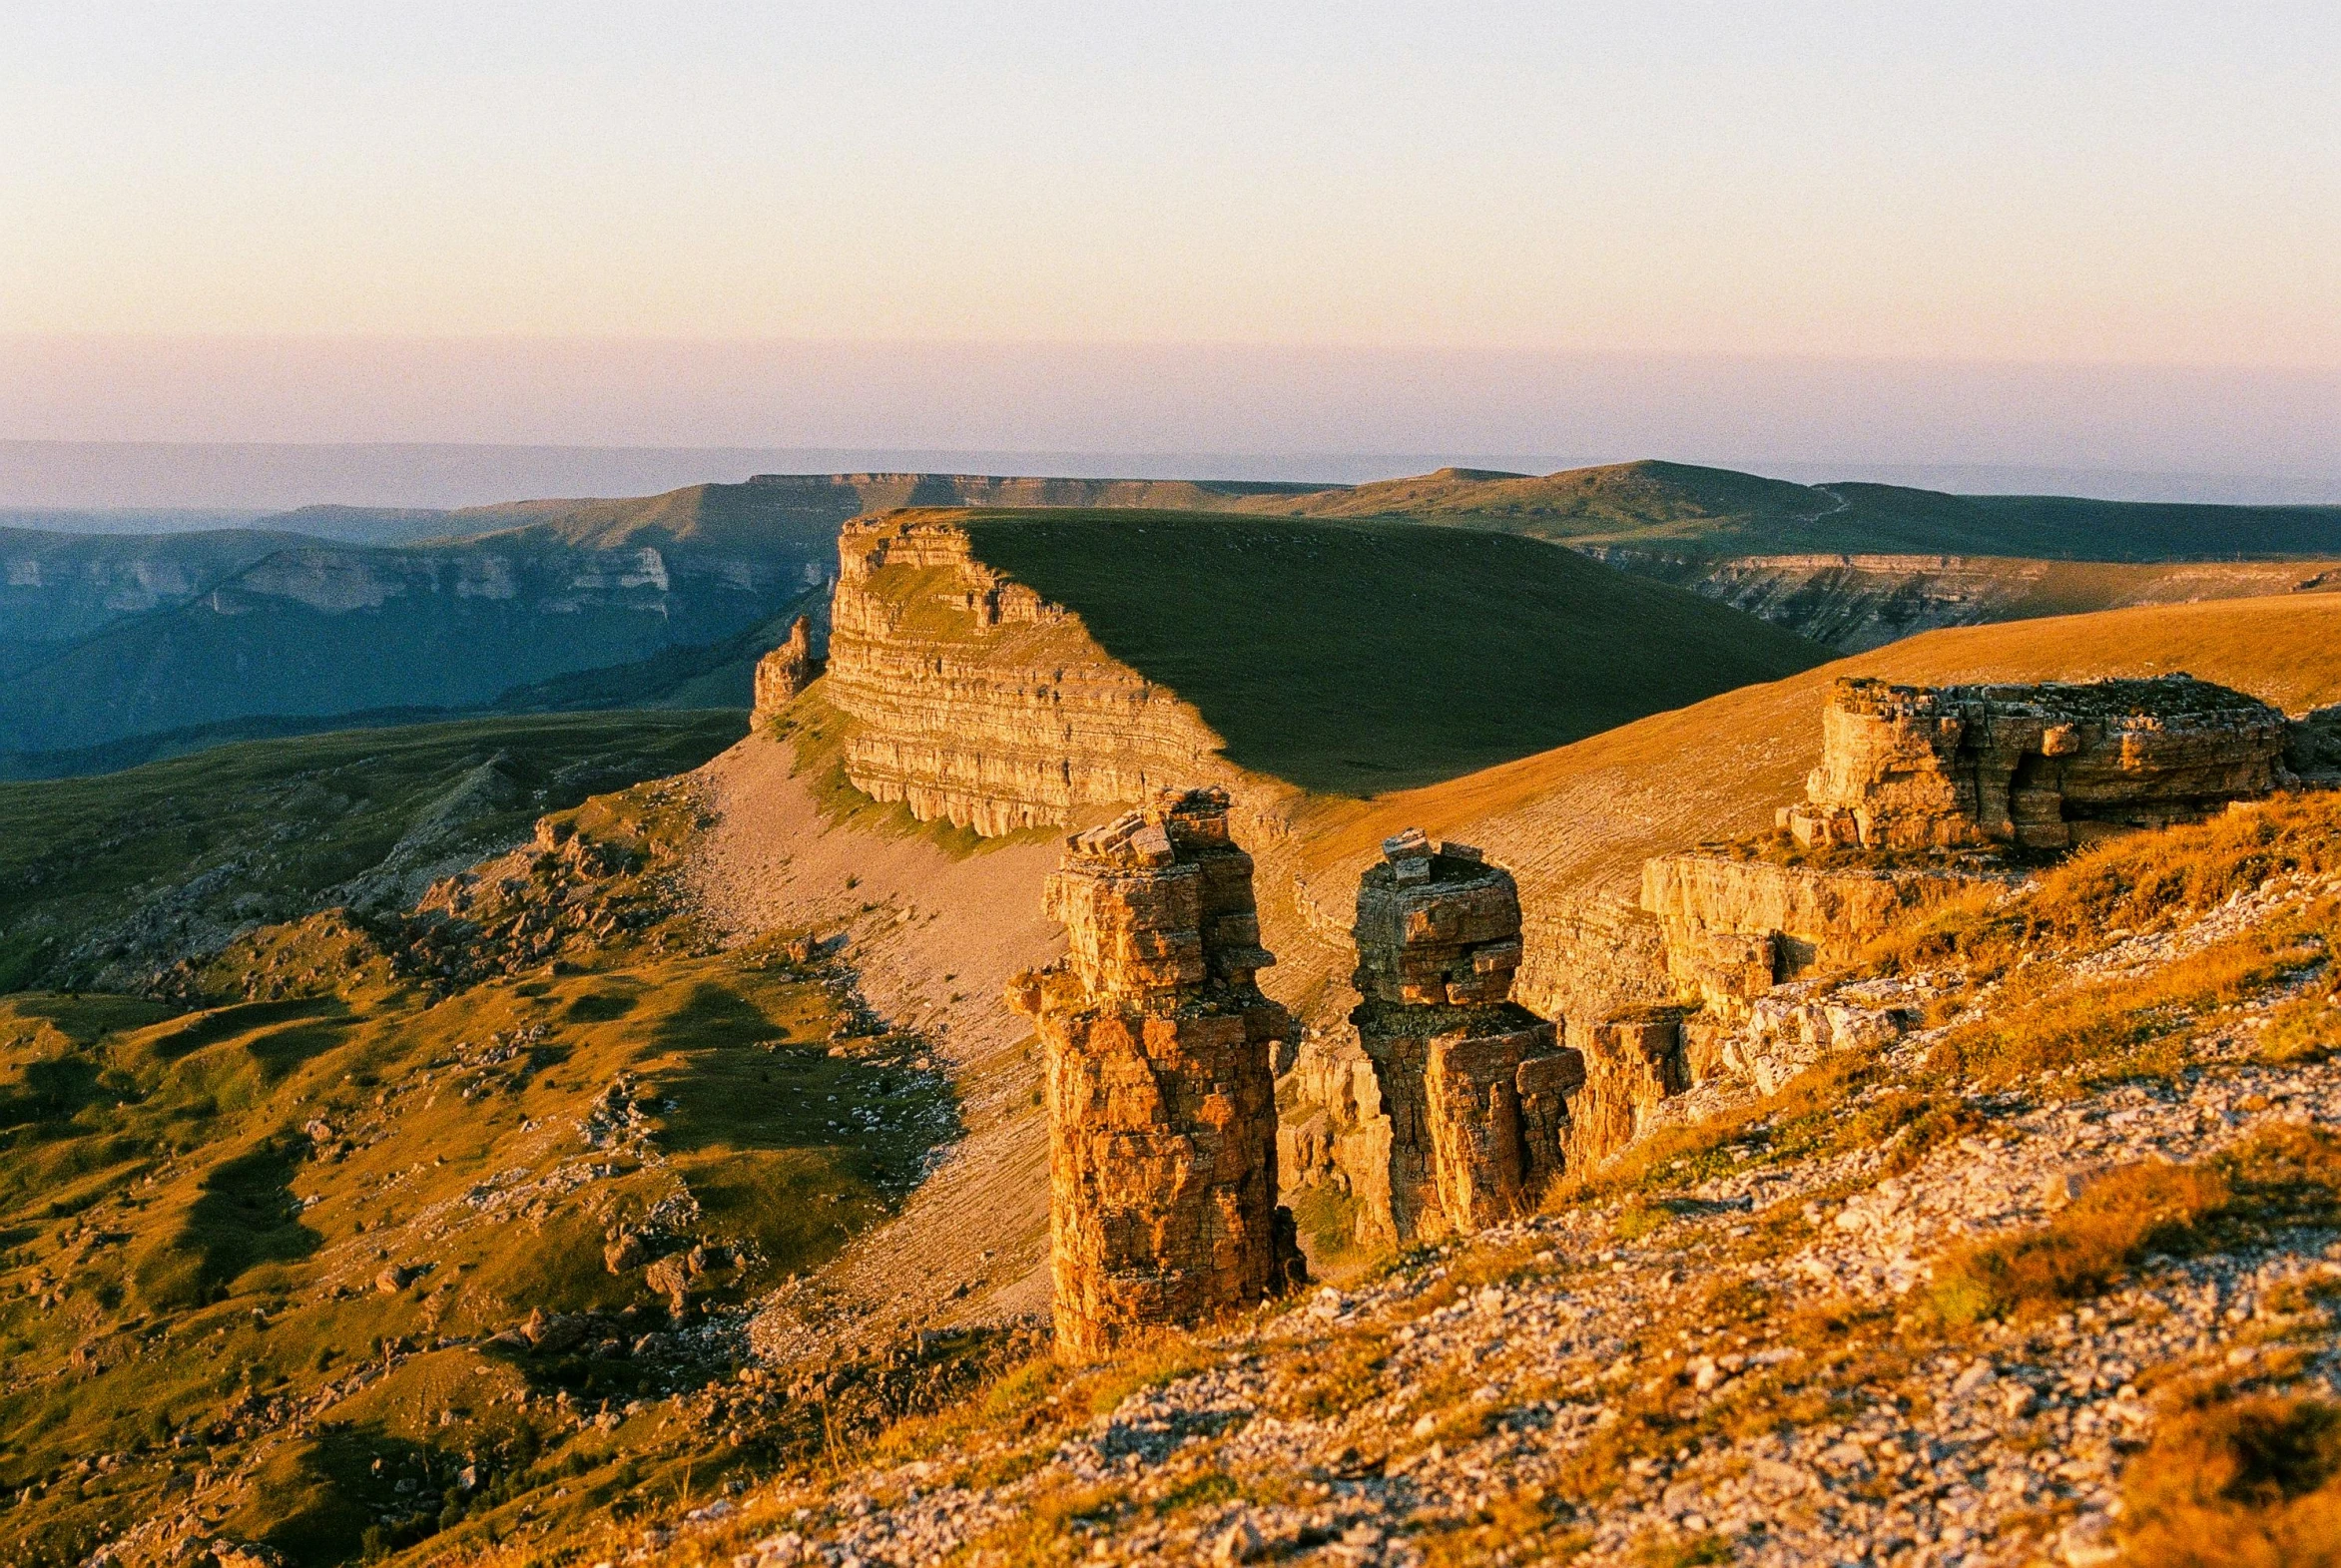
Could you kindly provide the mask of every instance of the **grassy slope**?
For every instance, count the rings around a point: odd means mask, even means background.
[[[86,780],[0,784],[0,990],[33,982],[86,983],[94,959],[65,960],[83,938],[142,906],[156,907],[177,890],[192,889],[179,901],[194,924],[288,918],[308,909],[316,895],[377,865],[438,801],[494,758],[510,789],[497,788],[445,847],[451,850],[506,841],[544,811],[574,805],[587,794],[690,769],[738,739],[745,725],[737,712],[514,717],[246,743]]]
[[[435,511],[324,506],[303,508],[267,519],[272,526],[337,538],[403,543],[428,538],[468,539],[521,529],[540,529],[569,542],[604,547],[641,540],[722,543],[757,537],[784,523],[830,530],[852,516],[909,506],[997,505],[1216,509],[1232,502],[1311,493],[1313,486],[1275,482],[1122,480],[892,473],[801,475],[784,484],[700,484],[645,497],[544,499]]]
[[[220,1004],[192,1014],[131,997],[26,993],[0,1000],[0,1424],[1,1560],[68,1564],[142,1520],[275,1545],[299,1564],[328,1564],[424,1538],[459,1547],[707,1491],[756,1455],[664,1400],[727,1378],[738,1339],[697,1307],[679,1323],[641,1263],[605,1265],[604,1242],[621,1226],[650,1232],[652,1257],[719,1248],[693,1295],[723,1307],[820,1262],[892,1206],[954,1114],[947,1087],[907,1041],[863,1036],[848,976],[766,947],[715,952],[655,889],[696,811],[682,792],[657,784],[592,800],[571,819],[620,866],[597,882],[566,878],[552,855],[507,868],[453,952],[464,962],[516,950],[466,983],[331,914],[261,931],[202,971]],[[563,1350],[485,1341],[532,1313],[600,1313],[586,1339]],[[531,915],[528,941],[499,933],[515,910]],[[421,1272],[380,1285],[386,1267]]]
[[[2037,558],[2126,561],[2341,554],[2341,507],[2253,507],[2125,502],[2053,497],[1961,496],[1896,486],[1857,483],[1805,486],[1722,469],[1645,460],[1538,476],[1494,475],[1459,469],[1285,501],[1251,502],[1246,509],[1319,516],[1404,516],[1514,531],[1548,539],[1671,547],[1724,555],[1797,551],[1954,553]]]
[[[1077,612],[1106,651],[1191,701],[1226,742],[1230,760],[1320,791],[1363,793],[1429,783],[1579,738],[1752,681],[1771,680],[1819,661],[1819,648],[1761,622],[1531,541],[1387,522],[1266,521],[1202,513],[963,513],[978,557]]]
[[[2341,701],[2341,598],[2321,595],[2145,608],[1930,633],[1772,683],[1734,691],[1682,710],[1653,716],[1592,739],[1448,783],[1364,803],[1328,802],[1314,809],[1301,834],[1309,867],[1354,875],[1384,835],[1411,824],[1484,843],[1517,871],[1530,897],[1581,888],[1629,889],[1647,855],[1706,839],[1760,831],[1776,807],[1795,798],[1820,750],[1820,707],[1829,685],[1840,675],[1869,675],[1923,683],[2102,678],[2182,671],[2252,693],[2294,712]],[[1338,902],[1339,875],[1327,878],[1319,896]]]

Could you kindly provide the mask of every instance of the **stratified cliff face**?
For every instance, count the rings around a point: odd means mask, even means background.
[[[1076,616],[974,559],[966,531],[948,518],[892,516],[848,525],[840,539],[840,578],[833,603],[827,687],[830,702],[856,722],[844,761],[849,782],[875,799],[903,802],[921,820],[943,819],[992,836],[1031,826],[1066,823],[1084,807],[1141,801],[1161,786],[1230,779],[1235,771],[1216,756],[1221,742],[1189,704],[1104,653]]]
[[[1923,631],[2137,605],[2331,591],[2337,584],[2330,562],[2186,562],[2162,564],[2057,561],[1979,556],[1821,553],[1709,557],[1595,543],[1576,547],[1613,567],[1682,587],[1847,653],[1865,652]]]

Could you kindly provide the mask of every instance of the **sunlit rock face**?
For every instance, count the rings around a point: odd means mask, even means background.
[[[1359,960],[1355,983],[1363,999],[1351,1016],[1359,1047],[1372,1067],[1375,1097],[1362,1137],[1348,1138],[1353,1190],[1362,1195],[1375,1226],[1396,1241],[1476,1230],[1525,1212],[1562,1169],[1570,1119],[1567,1101],[1585,1082],[1580,1053],[1558,1045],[1555,1025],[1509,1002],[1510,984],[1521,954],[1519,901],[1513,877],[1464,843],[1436,844],[1417,829],[1386,840],[1383,859],[1360,879],[1355,934]]]
[[[844,756],[847,776],[856,788],[879,800],[902,802],[921,820],[943,819],[990,836],[1069,821],[1084,807],[1136,804],[1167,784],[1231,774],[1216,756],[1219,740],[1189,705],[1105,653],[1076,616],[974,558],[966,530],[946,518],[888,517],[848,524],[840,538],[840,577],[833,603],[826,686],[832,703],[855,722]]]
[[[1807,783],[1808,800],[1781,812],[1781,822],[1800,843],[1912,849],[1998,844],[2056,850],[2107,831],[2185,821],[2227,801],[2267,793],[2283,782],[2287,725],[2281,712],[2248,696],[2180,674],[2151,679],[2024,686],[1917,688],[1864,679],[1841,679],[1824,711],[1825,757]]]
[[[1256,1304],[1304,1278],[1290,1214],[1277,1206],[1277,1117],[1272,1072],[1274,1047],[1293,1033],[1291,1016],[1259,991],[1254,973],[1274,960],[1259,944],[1250,856],[1231,840],[1226,790],[1163,791],[1144,808],[1073,838],[1046,891],[1047,908],[1068,930],[1068,955],[1010,983],[1010,1002],[1034,1020],[1046,1053],[1046,1097],[1050,1128],[1053,1312],[1059,1353],[1074,1358],[1096,1357],[1159,1327],[1196,1325]]]

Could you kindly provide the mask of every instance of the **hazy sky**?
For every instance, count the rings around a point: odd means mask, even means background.
[[[2331,396],[2341,352],[2341,8],[2328,4],[1344,5],[450,4],[10,2],[0,9],[0,358],[62,376],[57,405],[0,383],[0,436],[445,437],[422,385],[381,369],[380,341],[498,338],[676,339],[732,354],[741,344],[1109,345],[1484,355],[1698,356],[2215,368]],[[140,391],[194,338],[336,338],[347,391],[297,417],[231,374],[192,415]],[[691,439],[650,385],[643,431],[608,430],[541,402],[480,439]],[[951,442],[948,428],[869,429],[858,444]],[[705,441],[811,439],[794,427],[699,431]]]

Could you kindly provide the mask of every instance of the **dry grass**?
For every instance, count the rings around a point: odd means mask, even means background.
[[[1993,1008],[1987,1016],[1953,1030],[1937,1047],[1931,1066],[1945,1077],[1992,1087],[2040,1073],[2086,1069],[2102,1074],[2171,1069],[2179,1063],[2175,1052],[2143,1053],[2217,1010],[2252,999],[2286,976],[2320,962],[2329,947],[2323,929],[2333,912],[2328,908],[2244,932],[2138,977],[2115,976],[2065,989],[2044,986],[2045,995]]]
[[[1544,753],[1436,785],[1357,802],[1320,802],[1303,823],[1305,868],[1326,906],[1339,908],[1347,894],[1335,872],[1369,862],[1382,837],[1411,824],[1482,844],[1513,868],[1529,901],[1575,887],[1609,884],[1629,902],[1642,859],[1693,840],[1758,833],[1770,826],[1773,807],[1794,797],[1820,747],[1818,716],[1824,696],[1839,676],[1860,675],[1910,682],[2078,680],[2186,671],[2296,711],[2341,701],[2341,596],[2322,595],[2153,607],[1928,633],[1768,685],[1746,688]]]
[[[2108,1289],[2152,1253],[2180,1254],[2234,1247],[2281,1228],[2332,1224],[2341,1217],[2341,1135],[2297,1124],[2279,1124],[2208,1160],[2186,1166],[2154,1160],[2113,1172],[2089,1187],[2047,1226],[1961,1249],[1937,1267],[1926,1305],[1939,1321],[1957,1326],[1982,1319],[2031,1320],[2059,1310]]]
[[[1985,1318],[2026,1319],[2051,1312],[2101,1292],[2152,1251],[2174,1249],[2201,1218],[2228,1200],[2227,1186],[2214,1172],[2151,1161],[2114,1174],[2096,1183],[2050,1224],[2022,1235],[1972,1246],[1954,1254],[1938,1267],[1930,1293],[1934,1313],[1948,1323],[1963,1324]]]
[[[2232,1397],[2214,1388],[2165,1413],[2147,1450],[2124,1469],[2124,1559],[2140,1568],[2326,1568],[2341,1563],[2341,1407],[2323,1400],[2263,1395]]]

